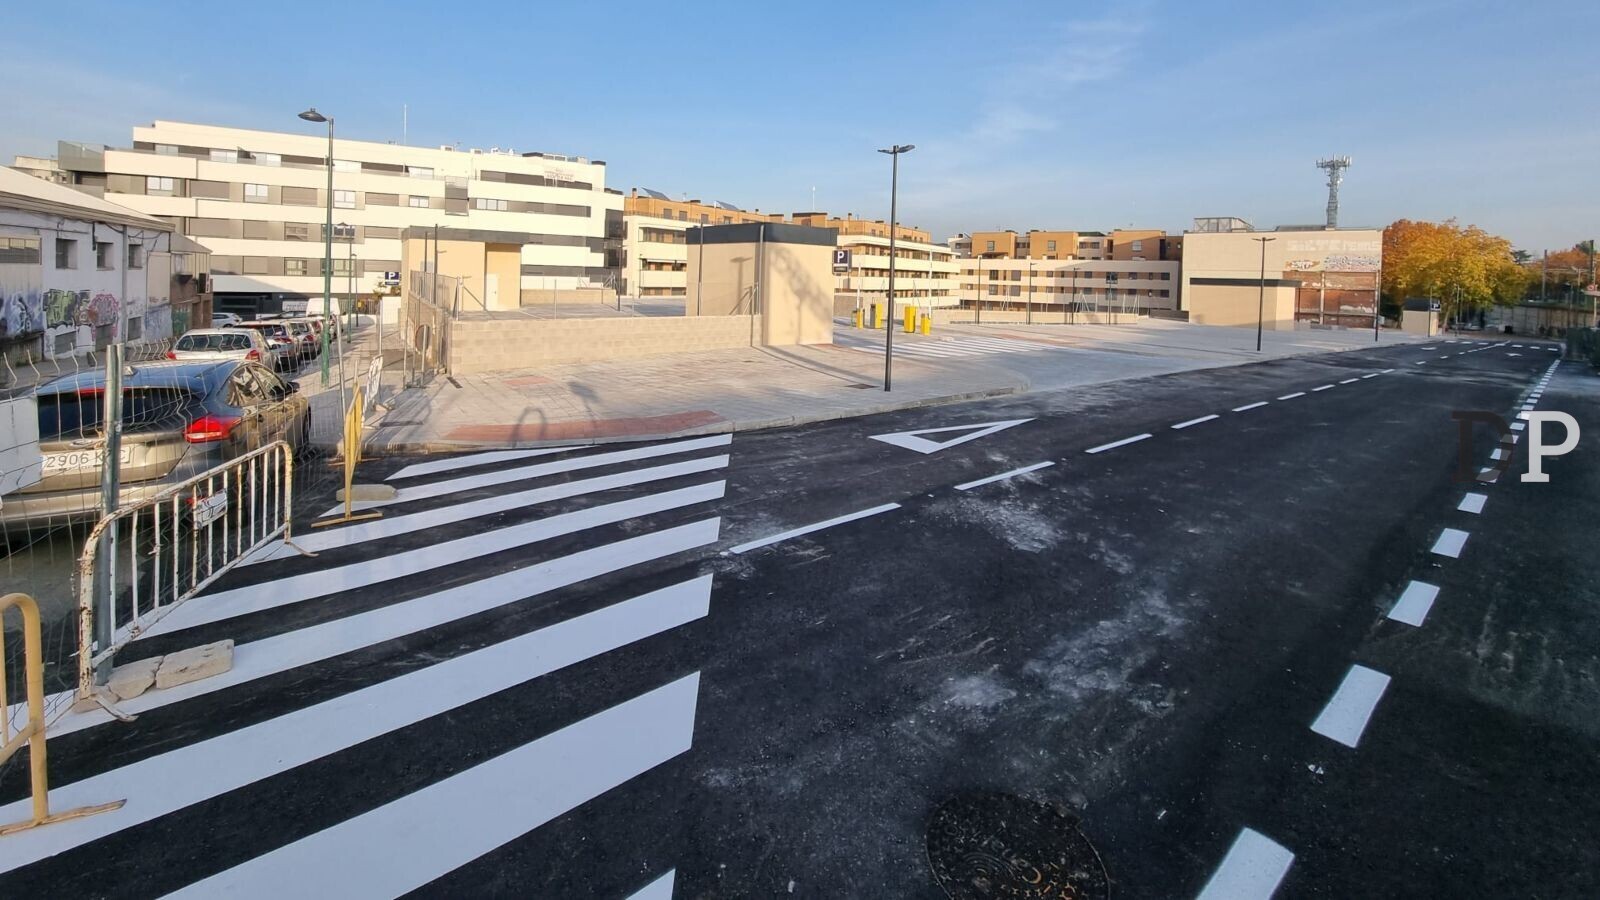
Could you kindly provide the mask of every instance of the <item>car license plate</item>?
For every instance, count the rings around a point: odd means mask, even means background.
[[[53,475],[71,474],[99,468],[103,451],[99,448],[42,454],[43,474],[47,477]],[[120,464],[125,467],[131,463],[132,451],[131,447],[120,448]]]

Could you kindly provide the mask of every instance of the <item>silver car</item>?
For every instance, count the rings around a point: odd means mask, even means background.
[[[146,499],[166,488],[276,440],[287,440],[298,453],[310,449],[310,406],[294,382],[285,381],[261,365],[241,360],[138,363],[123,377],[120,502],[124,505]],[[7,497],[0,507],[0,521],[7,532],[94,520],[100,515],[104,395],[104,373],[87,371],[48,382],[35,390],[44,479]]]
[[[236,359],[269,364],[274,363],[275,355],[264,336],[258,332],[245,329],[227,329],[215,328],[191,330],[181,335],[165,356],[171,360],[207,360]]]

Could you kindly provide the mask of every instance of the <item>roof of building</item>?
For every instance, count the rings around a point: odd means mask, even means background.
[[[79,191],[32,176],[8,167],[0,166],[0,206],[73,218],[149,228],[170,232],[174,230],[174,226],[167,222]]]

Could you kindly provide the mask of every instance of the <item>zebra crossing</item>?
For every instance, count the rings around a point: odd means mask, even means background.
[[[698,556],[719,539],[722,519],[706,507],[725,496],[731,435],[638,445],[498,451],[417,463],[392,474],[398,496],[381,504],[385,517],[296,536],[316,557],[271,549],[237,569],[211,591],[173,609],[118,656],[122,663],[230,636],[237,642],[230,672],[119,702],[126,724],[102,709],[69,711],[50,729],[54,781],[51,805],[66,809],[87,796],[128,801],[115,811],[19,833],[0,841],[0,891],[73,884],[92,894],[145,877],[152,895],[395,897],[449,875],[471,879],[472,863],[681,755],[692,748],[700,672],[629,666],[631,683],[584,692],[603,655],[647,653],[708,615],[714,577],[697,571]],[[460,728],[470,712],[501,704],[526,709],[527,715],[488,715],[496,730],[482,742],[496,751],[469,760],[439,756],[418,735]],[[335,784],[363,785],[355,794],[277,823],[256,811],[262,793],[344,797]],[[615,896],[670,897],[674,875],[670,867],[615,883]],[[158,847],[177,827],[214,852],[188,855],[179,870]],[[421,767],[432,774],[399,790],[368,787],[372,780]],[[28,801],[9,784],[0,822],[24,817]],[[280,689],[296,684],[294,703]]]
[[[1008,338],[961,336],[942,340],[896,340],[893,351],[896,356],[924,359],[947,359],[1015,353],[1046,352],[1063,352],[1068,348]],[[835,343],[839,346],[862,352],[880,354],[884,352],[883,341],[861,337],[846,333],[836,333]]]

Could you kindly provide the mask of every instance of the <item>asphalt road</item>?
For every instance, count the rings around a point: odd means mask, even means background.
[[[1524,483],[1527,437],[1498,481],[1457,483],[1457,410],[1486,411],[1563,410],[1600,435],[1600,382],[1574,362],[1555,367],[1554,345],[1444,342],[1212,370],[689,442],[444,461],[380,460],[364,473],[402,490],[377,522],[303,534],[316,559],[287,555],[242,568],[124,653],[125,661],[226,637],[240,642],[233,673],[128,703],[134,723],[75,714],[51,743],[53,804],[129,799],[123,810],[0,839],[0,892],[107,896],[344,894],[591,897],[935,897],[925,827],[941,802],[974,791],[1001,791],[1052,804],[1080,819],[1119,897],[1277,896],[1600,896],[1600,801],[1591,786],[1600,738],[1600,595],[1592,538],[1600,501],[1600,443],[1544,462],[1549,484]],[[900,432],[1016,422],[968,441],[961,430],[879,440]],[[1472,468],[1489,465],[1493,435],[1481,429]],[[11,767],[0,800],[22,798],[25,781]]]

